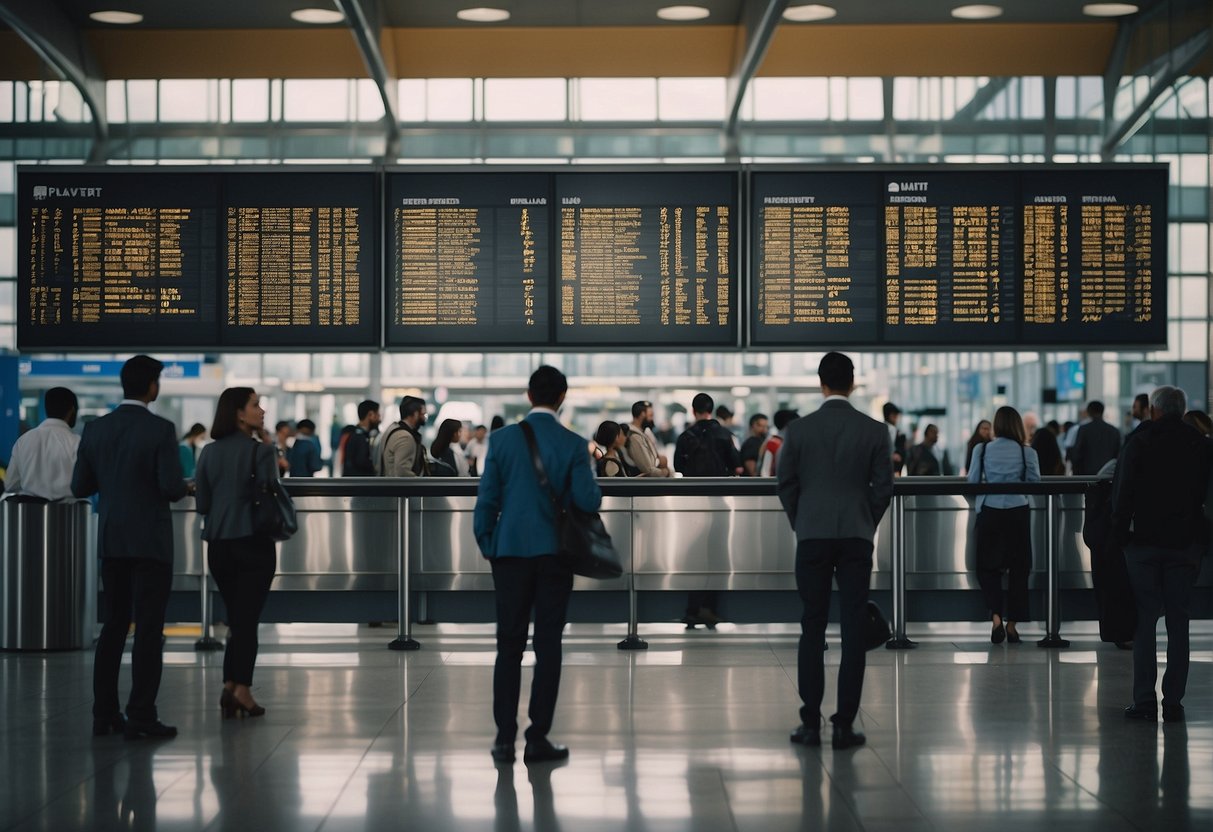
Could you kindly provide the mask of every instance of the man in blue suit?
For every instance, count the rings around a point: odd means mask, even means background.
[[[536,660],[529,709],[530,727],[526,730],[525,763],[565,760],[569,749],[549,742],[561,672],[561,641],[574,575],[557,553],[556,518],[550,494],[540,487],[526,437],[520,425],[510,425],[494,433],[480,481],[473,528],[482,554],[490,561],[494,580],[497,623],[497,656],[494,674],[494,716],[498,731],[491,755],[498,763],[514,762],[521,679],[521,663],[533,608],[535,621],[533,644]],[[542,365],[530,378],[527,394],[533,408],[525,420],[532,429],[544,469],[559,501],[595,512],[601,504],[601,492],[593,476],[586,440],[561,425],[556,416],[567,392],[567,378],[556,368]]]
[[[148,405],[158,397],[163,363],[141,354],[125,362],[120,373],[125,398],[113,412],[85,426],[72,478],[72,492],[81,498],[99,494],[98,544],[107,615],[96,649],[94,672],[93,735],[123,732],[128,740],[144,736],[167,738],[176,736],[177,729],[158,720],[156,700],[162,674],[162,633],[172,580],[173,528],[169,505],[187,494],[177,447],[175,425],[149,412]],[[132,658],[132,686],[124,720],[119,706],[118,679],[123,651],[132,616],[136,629]]]

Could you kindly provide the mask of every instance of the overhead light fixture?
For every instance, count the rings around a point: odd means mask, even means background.
[[[657,15],[660,19],[670,21],[692,21],[705,19],[711,15],[708,8],[690,5],[675,5],[658,9]]]
[[[1095,3],[1084,5],[1083,9],[1083,13],[1089,16],[1098,17],[1118,17],[1133,14],[1139,12],[1139,6],[1128,3],[1121,3],[1107,2],[1105,3]]]
[[[1002,15],[1003,11],[1002,7],[994,5],[976,4],[971,5],[965,5],[953,8],[950,14],[955,18],[967,20],[980,20],[996,18]]]
[[[793,6],[785,9],[782,16],[786,20],[794,22],[811,22],[825,20],[835,17],[837,13],[836,9],[827,5],[815,4]]]
[[[302,23],[320,25],[341,23],[345,19],[343,13],[337,9],[315,8],[303,8],[291,12],[290,17],[297,22]]]
[[[458,10],[456,14],[458,19],[470,22],[495,23],[508,20],[511,15],[509,11],[505,9],[486,7],[477,7]]]
[[[89,17],[96,22],[119,25],[130,25],[142,22],[144,18],[142,14],[130,12],[113,10],[90,12]]]

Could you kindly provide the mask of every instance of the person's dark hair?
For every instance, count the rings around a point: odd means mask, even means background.
[[[1105,407],[1103,403],[1097,400],[1093,400],[1087,404],[1086,410],[1089,417],[1094,418],[1102,417]]]
[[[359,403],[357,410],[358,418],[359,422],[364,421],[370,413],[380,411],[380,404],[372,400],[365,400]]]
[[[902,411],[898,406],[891,402],[886,402],[883,407],[883,416],[886,422],[889,420],[891,416],[900,414]]]
[[[1073,421],[1068,420],[1063,423],[1062,428],[1062,433],[1067,433],[1074,425]]]
[[[206,433],[207,429],[202,423],[194,423],[188,431],[183,435],[183,441],[188,441],[205,433]]]
[[[794,409],[781,409],[776,412],[773,420],[775,425],[776,429],[782,432],[786,426],[799,417],[799,413]]]
[[[483,430],[487,430],[486,426],[482,424],[479,424],[475,426],[473,430],[476,431]]]
[[[761,413],[756,413],[750,417],[749,421],[749,425],[751,428],[760,420],[767,420],[768,418],[765,414]]]
[[[217,404],[215,417],[211,430],[211,439],[218,440],[240,432],[236,413],[245,407],[255,393],[254,389],[250,387],[235,387],[225,389],[220,396]]]
[[[722,404],[715,408],[715,416],[720,420],[726,420],[730,419],[734,416],[734,412],[724,405]]]
[[[1019,413],[1015,408],[1008,406],[1002,406],[996,412],[993,424],[995,437],[1013,439],[1022,445],[1025,441],[1025,433],[1022,419]]]
[[[1055,437],[1060,434],[1061,430],[1061,425],[1055,420],[1050,420],[1046,423],[1045,427],[1054,433]]]
[[[302,419],[297,423],[296,428],[298,430],[309,430],[313,432],[315,431],[315,423],[309,419]]]
[[[854,365],[850,358],[842,353],[834,352],[828,352],[820,361],[818,371],[820,383],[831,390],[841,393],[849,392],[854,383]]]
[[[275,425],[275,433],[279,432],[285,428],[290,428],[290,422],[286,420],[279,420]]]
[[[462,423],[455,419],[446,419],[440,425],[430,449],[431,455],[436,459],[441,459],[458,436],[462,428]]]
[[[561,371],[554,367],[547,365],[542,365],[530,377],[528,385],[528,393],[533,405],[555,409],[568,389],[567,378]]]
[[[1150,403],[1150,399],[1149,394],[1143,393],[1136,395],[1133,403],[1147,410],[1149,409]]]
[[[1199,410],[1189,410],[1182,417],[1183,422],[1196,429],[1206,436],[1213,435],[1213,421],[1207,413]]]
[[[599,426],[593,437],[596,443],[606,449],[610,448],[620,433],[620,429],[619,424],[613,421],[604,421]]]
[[[693,414],[699,414],[703,413],[712,414],[715,404],[713,398],[709,395],[705,393],[699,393],[692,399],[692,410]]]
[[[136,355],[124,363],[120,372],[120,378],[123,389],[124,397],[130,399],[139,399],[146,395],[151,385],[159,379],[164,367],[163,363],[146,355]]]
[[[66,421],[72,410],[78,407],[77,396],[70,389],[63,387],[54,387],[46,391],[44,398],[44,406],[47,417]]]
[[[652,402],[642,400],[634,403],[631,408],[631,413],[634,419],[644,414],[648,408],[652,407]]]
[[[981,434],[981,426],[987,424],[991,424],[989,420],[981,419],[977,424],[966,445],[966,471],[971,465],[974,449],[979,445],[984,445],[987,441]]]
[[[1065,475],[1065,465],[1056,436],[1047,428],[1039,428],[1035,432],[1031,441],[1031,446],[1037,453],[1041,475],[1054,476]]]
[[[401,419],[407,419],[418,413],[425,408],[425,400],[411,395],[405,395],[401,400],[399,408]]]
[[[505,425],[504,417],[500,415],[496,415],[491,418],[489,432],[494,432],[504,427]]]

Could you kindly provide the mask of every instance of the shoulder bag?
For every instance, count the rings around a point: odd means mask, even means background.
[[[574,574],[597,579],[611,579],[621,577],[623,570],[620,558],[598,512],[583,511],[570,502],[567,507],[562,504],[552,487],[541,459],[532,426],[524,421],[520,425],[526,439],[540,488],[546,491],[551,501],[556,521],[558,556],[567,564]],[[567,485],[571,484],[571,469]]]
[[[269,537],[276,541],[284,541],[290,538],[298,529],[296,509],[290,496],[282,487],[280,479],[276,477],[269,480],[258,475],[256,460],[258,444],[252,443],[250,457],[250,482],[252,489],[251,511],[252,517],[252,526],[254,535]]]

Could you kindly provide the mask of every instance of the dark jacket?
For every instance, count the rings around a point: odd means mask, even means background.
[[[1120,545],[1136,544],[1178,549],[1208,542],[1208,525],[1203,509],[1213,465],[1213,443],[1197,430],[1185,424],[1175,415],[1150,423],[1148,429],[1135,431],[1126,444],[1117,463],[1113,487],[1113,532]]]
[[[239,432],[225,437],[206,446],[199,458],[196,473],[196,511],[205,517],[202,536],[206,541],[238,539],[253,536],[251,504],[253,496],[253,469],[256,464],[259,479],[267,482],[278,478],[278,468],[274,446],[258,442]]]
[[[363,427],[357,427],[348,437],[345,448],[342,477],[366,477],[375,476],[376,472],[372,459],[369,433]]]
[[[674,458],[674,469],[686,476],[735,476],[742,465],[739,453],[734,443],[732,434],[714,419],[696,421],[683,432],[677,440]],[[710,471],[698,470],[695,461],[696,456],[707,456],[694,453],[701,445],[708,450],[713,461],[709,467],[719,469]]]
[[[1078,429],[1074,445],[1069,455],[1074,475],[1091,476],[1097,474],[1106,463],[1117,458],[1122,442],[1119,430],[1101,419],[1095,419]]]
[[[313,438],[301,435],[297,437],[295,443],[287,450],[286,457],[290,466],[289,471],[290,477],[312,477],[323,468],[320,452],[317,441]]]
[[[909,476],[953,476],[953,471],[951,462],[946,450],[942,454],[943,462],[941,467],[940,461],[935,456],[930,447],[923,443],[913,447],[909,453],[905,472]]]
[[[173,563],[173,525],[169,504],[185,496],[187,489],[179,457],[175,426],[138,405],[121,405],[117,409],[85,426],[73,474],[72,491],[78,498],[99,494],[98,556],[102,558],[146,558]]]

